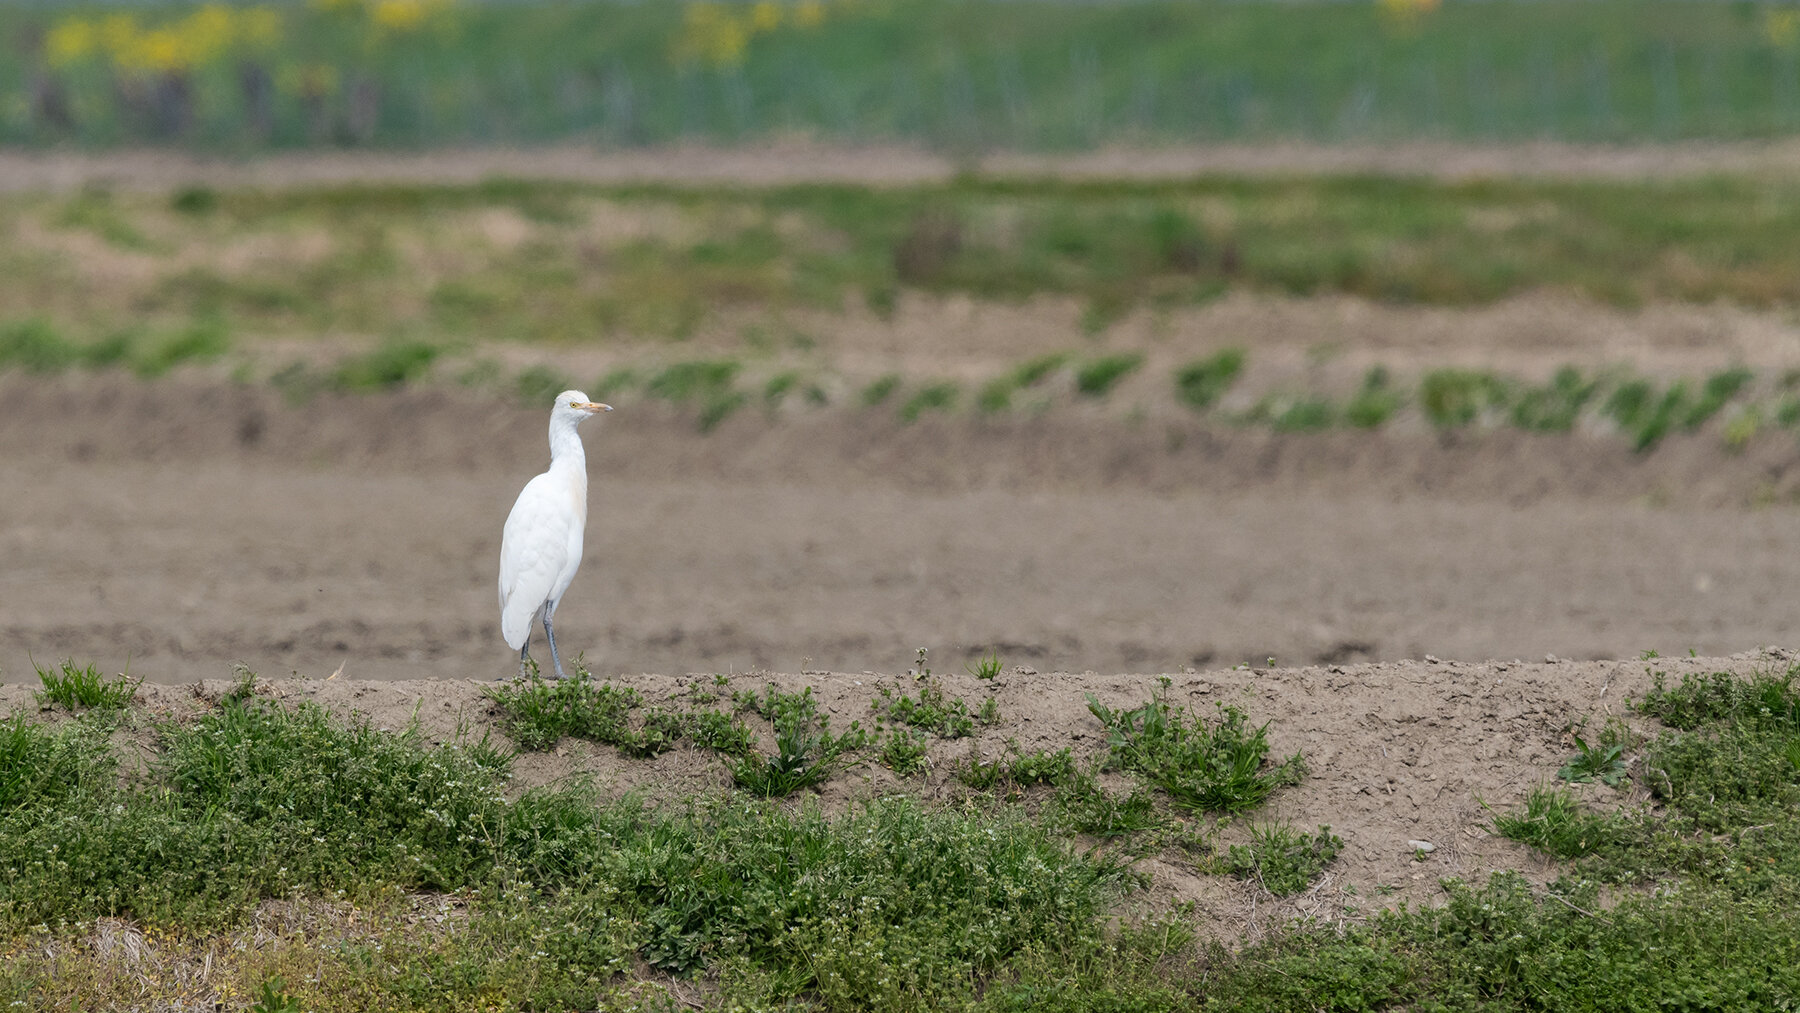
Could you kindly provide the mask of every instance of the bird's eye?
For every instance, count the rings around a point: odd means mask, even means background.
[[[569,402],[569,407],[578,407],[578,402],[573,401]]]

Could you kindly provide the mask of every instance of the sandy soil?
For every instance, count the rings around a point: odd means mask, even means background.
[[[1415,141],[1390,144],[1329,145],[1289,142],[1242,143],[1138,149],[1112,148],[1073,154],[990,153],[953,156],[917,147],[829,145],[796,138],[728,149],[689,145],[610,150],[580,145],[417,152],[324,151],[238,157],[153,149],[89,152],[0,150],[0,192],[105,185],[129,189],[163,190],[198,183],[216,186],[376,183],[468,183],[495,176],[607,183],[744,183],[754,185],[817,182],[904,184],[946,180],[967,170],[1001,176],[1058,176],[1067,178],[1154,179],[1207,174],[1278,174],[1366,173],[1456,179],[1507,177],[1610,178],[1671,178],[1723,173],[1790,175],[1800,168],[1800,141],[1718,142],[1651,145],[1582,145],[1548,142],[1489,145]]]
[[[587,427],[592,507],[585,565],[558,613],[562,647],[604,673],[902,668],[923,645],[950,671],[989,648],[1042,670],[1154,671],[1237,664],[1452,658],[1632,658],[1642,651],[1721,653],[1795,640],[1800,515],[1789,506],[1800,486],[1793,442],[1777,434],[1729,456],[1710,435],[1674,440],[1641,457],[1613,437],[1389,432],[1290,435],[1060,410],[998,422],[960,414],[902,426],[887,412],[827,411],[773,421],[747,410],[707,436],[676,410],[643,403]],[[519,487],[546,463],[542,413],[444,388],[287,404],[266,386],[76,375],[0,378],[0,474],[0,671],[7,682],[34,681],[31,665],[67,656],[171,683],[224,675],[238,661],[265,675],[495,679],[514,666],[497,632],[494,580],[501,523]]]
[[[1196,923],[1204,932],[1240,942],[1300,914],[1331,923],[1402,903],[1431,903],[1442,898],[1442,878],[1481,882],[1491,870],[1511,868],[1541,880],[1554,875],[1549,865],[1526,848],[1491,834],[1493,813],[1512,807],[1574,752],[1570,730],[1618,719],[1641,726],[1626,701],[1642,695],[1658,670],[1675,683],[1687,672],[1778,670],[1795,662],[1793,652],[1773,650],[1721,658],[1467,664],[1433,659],[1390,663],[1176,672],[1170,676],[1169,699],[1210,717],[1215,703],[1235,704],[1269,727],[1274,754],[1303,753],[1311,773],[1299,786],[1280,791],[1266,807],[1218,834],[1220,847],[1244,839],[1250,826],[1283,820],[1308,830],[1325,823],[1347,843],[1342,855],[1307,893],[1281,901],[1237,880],[1202,874],[1172,852],[1141,863],[1152,882],[1139,903],[1196,902]],[[953,768],[971,754],[1000,757],[1013,739],[1023,751],[1068,749],[1086,759],[1101,750],[1103,729],[1086,708],[1087,692],[1113,708],[1137,706],[1158,690],[1158,676],[1029,671],[1014,668],[989,684],[960,673],[941,675],[946,692],[975,704],[992,691],[1002,720],[972,740],[934,742],[928,776],[904,782],[872,762],[849,769],[821,789],[822,802],[833,809],[862,798],[898,793],[948,800],[963,792]],[[443,679],[380,683],[344,678],[269,681],[259,691],[289,704],[310,699],[345,717],[362,717],[376,727],[399,730],[415,719],[429,739],[443,741],[493,728],[495,712],[479,681]],[[631,760],[611,748],[568,739],[553,752],[523,754],[517,762],[518,788],[584,772],[608,795],[632,790],[656,799],[729,791],[729,776],[713,755],[682,749],[648,760]],[[836,727],[868,718],[881,685],[911,692],[912,679],[895,665],[885,672],[744,673],[728,689],[813,686]],[[225,678],[178,685],[145,685],[141,700],[152,714],[192,714],[230,687]],[[622,679],[654,703],[685,697],[695,686],[715,691],[713,677],[635,676]],[[1599,808],[1642,801],[1597,783],[1575,789]],[[0,713],[34,705],[26,686],[0,686]],[[1427,841],[1434,850],[1418,857],[1411,841]]]

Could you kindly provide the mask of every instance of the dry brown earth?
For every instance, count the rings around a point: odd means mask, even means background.
[[[1144,421],[1070,409],[998,420],[959,414],[902,425],[889,413],[836,409],[775,420],[747,410],[706,436],[678,411],[643,401],[588,429],[593,514],[585,564],[558,615],[563,646],[606,673],[828,669],[895,670],[924,645],[951,671],[986,649],[1044,670],[1157,671],[1236,664],[1443,658],[1632,658],[1642,651],[1715,654],[1794,641],[1800,516],[1789,506],[1800,480],[1792,437],[1774,432],[1732,456],[1708,433],[1637,456],[1612,435],[1533,436],[1504,430],[1446,440],[1426,432],[1275,434],[1173,418]],[[73,375],[0,379],[0,669],[6,682],[34,681],[30,666],[68,656],[170,683],[224,675],[239,661],[267,676],[345,674],[360,679],[504,677],[513,664],[496,631],[494,581],[500,524],[518,488],[544,465],[543,413],[445,387],[289,404],[264,385]]]
[[[197,183],[219,186],[280,186],[381,182],[468,183],[495,176],[607,183],[742,183],[752,185],[816,182],[847,182],[897,185],[947,180],[964,171],[993,175],[1112,179],[1153,179],[1208,174],[1297,174],[1360,173],[1452,179],[1527,177],[1644,179],[1722,174],[1792,175],[1800,166],[1800,144],[1790,140],[1642,145],[1584,145],[1550,142],[1487,145],[1417,141],[1366,145],[1274,142],[1108,149],[1072,154],[991,153],[956,156],[908,146],[842,146],[791,138],[732,148],[681,145],[611,150],[581,145],[418,152],[350,151],[288,153],[247,158],[152,149],[105,152],[0,150],[0,191],[71,189],[93,184],[157,191]]]

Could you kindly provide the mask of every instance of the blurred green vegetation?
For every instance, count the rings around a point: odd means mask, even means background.
[[[748,345],[809,347],[815,340],[781,315],[793,310],[890,316],[902,291],[1018,301],[1049,293],[1088,306],[1082,327],[1099,330],[1133,309],[1190,306],[1234,290],[1286,295],[1345,294],[1393,304],[1475,305],[1534,291],[1560,291],[1627,308],[1655,301],[1730,302],[1764,309],[1800,303],[1800,182],[1744,178],[1655,182],[1435,181],[1348,177],[1266,179],[1206,178],[1175,182],[1071,182],[973,177],[922,186],[610,187],[497,180],[471,186],[363,186],[227,191],[185,189],[172,197],[91,189],[77,194],[0,196],[0,223],[13,239],[0,254],[0,301],[14,317],[38,317],[88,343],[136,328],[188,326],[195,319],[258,335],[345,335],[407,342],[469,338],[554,342],[681,341],[735,317]],[[1204,400],[1209,380],[1196,374],[1191,394]],[[1122,360],[1085,375],[1099,384]]]
[[[794,132],[845,142],[901,140],[957,150],[1296,137],[1333,141],[1395,138],[1630,140],[1778,136],[1800,127],[1800,19],[1789,6],[1699,0],[1447,3],[1435,0],[1213,4],[1158,0],[1086,4],[935,0],[766,0],[757,3],[471,2],[464,0],[312,0],[255,5],[157,3],[10,5],[0,10],[0,32],[19,42],[0,53],[0,144],[74,142],[96,147],[147,140],[232,149],[350,144],[395,146],[576,140],[623,146],[697,140],[728,144]]]

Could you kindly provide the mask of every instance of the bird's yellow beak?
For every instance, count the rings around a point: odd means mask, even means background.
[[[609,405],[603,403],[593,402],[588,402],[577,406],[577,407],[590,413],[610,412],[614,409]]]

